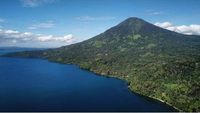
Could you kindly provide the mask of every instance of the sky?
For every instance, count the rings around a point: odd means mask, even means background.
[[[93,37],[118,24],[127,18],[132,17],[136,17],[141,18],[160,27],[177,32],[189,35],[200,35],[200,0],[0,0],[0,47],[5,46],[32,47],[42,48],[47,47],[58,47],[75,43],[83,41]]]

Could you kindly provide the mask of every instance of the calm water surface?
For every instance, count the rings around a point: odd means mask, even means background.
[[[76,66],[72,65],[67,65],[49,62],[45,60],[37,59],[8,58],[0,58],[0,111],[174,111],[173,108],[163,103],[136,94],[129,91],[125,82],[114,78],[108,78],[95,75],[97,74],[80,69]]]

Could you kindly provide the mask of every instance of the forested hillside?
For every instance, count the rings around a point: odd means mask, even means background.
[[[30,51],[14,53],[5,55],[11,57],[33,57],[42,58],[62,63],[67,63],[76,64],[83,68],[105,76],[117,77],[124,80],[128,81],[130,89],[135,92],[139,93],[143,95],[162,100],[183,111],[200,111],[200,36],[189,35],[185,35],[163,29],[145,21],[139,18],[131,17],[121,23],[98,35],[88,40],[79,43],[61,47],[61,48],[38,51]]]

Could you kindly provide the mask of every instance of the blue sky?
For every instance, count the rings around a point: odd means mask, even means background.
[[[56,47],[69,44],[78,42],[92,37],[100,33],[124,20],[129,17],[138,17],[148,21],[157,25],[164,28],[182,33],[189,34],[200,34],[200,0],[0,0],[0,46],[11,46],[34,47]],[[21,35],[22,39],[16,39],[20,37]]]

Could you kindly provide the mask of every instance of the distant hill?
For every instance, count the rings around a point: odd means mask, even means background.
[[[10,47],[0,47],[0,55],[1,55],[14,52],[28,51],[39,50],[43,50],[46,48],[32,48],[18,47],[12,46]]]
[[[140,94],[161,100],[183,111],[200,111],[200,36],[185,35],[174,32],[158,27],[139,18],[131,17],[121,23],[90,39],[79,43],[61,47],[56,49],[52,49],[30,52],[21,52],[5,55],[11,57],[36,57],[48,59],[48,60],[63,63],[67,63],[79,65],[80,67],[102,75],[120,78],[127,81],[131,90]]]

